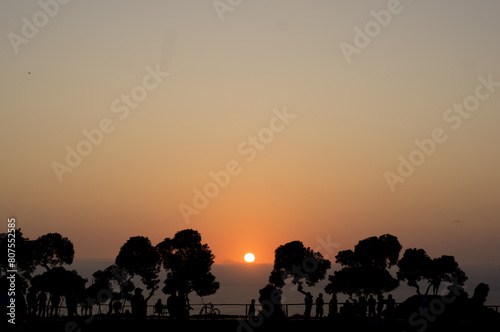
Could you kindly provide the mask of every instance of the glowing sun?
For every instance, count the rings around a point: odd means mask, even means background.
[[[245,261],[250,263],[254,261],[255,259],[255,255],[251,253],[247,253],[246,255],[245,253],[244,259]]]

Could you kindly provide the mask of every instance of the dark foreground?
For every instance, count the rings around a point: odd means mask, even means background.
[[[229,331],[233,332],[290,331],[304,332],[309,331],[333,331],[337,332],[352,331],[382,331],[387,332],[418,331],[424,326],[410,326],[407,321],[394,320],[390,321],[359,321],[336,319],[338,320],[316,320],[288,319],[277,322],[263,324],[259,327],[255,322],[252,327],[247,320],[242,318],[210,319],[193,319],[180,321],[168,319],[148,319],[140,321],[125,319],[110,319],[106,317],[96,317],[92,322],[86,323],[83,319],[77,320],[62,319],[58,320],[39,320],[16,325],[14,329],[12,325],[2,331],[52,331],[77,332],[90,331],[103,332],[118,331],[122,332],[131,331],[180,331],[184,332],[193,331]],[[452,331],[456,332],[467,331],[496,331],[500,331],[500,326],[493,326],[489,323],[441,320],[432,322],[422,330],[427,332],[438,331]]]

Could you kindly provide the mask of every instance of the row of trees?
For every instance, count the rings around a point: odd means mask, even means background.
[[[20,229],[15,231],[16,267],[18,271],[16,281],[17,293],[25,294],[30,284],[34,292],[46,292],[66,297],[66,301],[84,303],[88,305],[108,302],[109,306],[108,314],[112,312],[112,306],[115,301],[130,301],[135,287],[132,279],[137,276],[152,295],[160,286],[159,274],[163,268],[167,273],[162,290],[165,294],[178,294],[179,297],[187,300],[189,294],[194,291],[198,296],[207,296],[215,293],[220,286],[211,272],[211,267],[214,262],[214,256],[207,244],[201,243],[201,236],[197,231],[189,229],[180,231],[172,238],[167,238],[154,246],[147,237],[138,236],[130,238],[121,248],[114,264],[94,273],[92,285],[85,287],[88,280],[83,278],[75,271],[66,270],[63,265],[71,265],[74,257],[74,247],[70,240],[57,233],[50,233],[33,240],[24,237]],[[7,284],[7,271],[10,270],[7,256],[2,256],[0,263],[0,279],[2,285]],[[8,241],[7,236],[0,236],[0,250],[7,253]],[[43,273],[32,276],[38,267],[45,269]],[[9,287],[1,287],[5,290]]]
[[[201,242],[201,236],[196,230],[188,229],[177,232],[173,238],[167,238],[154,246],[147,237],[138,236],[132,237],[121,247],[113,265],[94,273],[92,285],[85,287],[87,280],[78,275],[77,271],[68,271],[62,265],[73,263],[74,249],[70,240],[56,233],[50,233],[33,240],[24,237],[20,229],[15,231],[18,278],[18,291],[25,293],[29,282],[34,290],[65,296],[67,301],[80,302],[91,297],[98,304],[109,302],[108,314],[112,312],[114,301],[130,301],[135,287],[132,279],[139,279],[151,296],[160,286],[160,273],[162,269],[167,273],[161,290],[166,294],[176,294],[189,304],[188,295],[193,292],[200,296],[207,296],[215,293],[220,285],[211,272],[214,256],[208,245]],[[325,289],[326,294],[341,293],[357,297],[382,294],[396,289],[403,280],[420,294],[422,284],[426,287],[425,295],[432,289],[436,295],[442,282],[452,282],[461,287],[468,278],[451,255],[431,259],[423,249],[407,249],[400,259],[400,254],[402,247],[395,236],[387,234],[377,237],[370,237],[361,241],[351,250],[340,251],[334,259],[342,268],[328,277],[329,282]],[[325,279],[327,272],[331,267],[331,262],[299,241],[293,241],[276,248],[274,265],[269,278],[269,285],[261,290],[261,298],[268,298],[273,291],[283,288],[288,278],[302,290],[302,283],[312,286]],[[9,262],[5,255],[0,262],[0,278],[5,281]],[[7,237],[0,237],[0,250],[7,252]],[[46,269],[41,275],[31,276],[38,266]],[[390,273],[390,268],[398,266],[396,275]]]
[[[401,281],[406,281],[409,286],[416,288],[417,294],[421,295],[420,288],[421,282],[427,282],[426,295],[432,287],[433,294],[437,295],[441,283],[446,282],[453,283],[458,286],[463,286],[468,277],[460,268],[453,256],[443,256],[431,259],[423,249],[407,249],[400,260],[402,246],[396,237],[388,234],[377,237],[370,237],[362,240],[351,250],[340,251],[335,257],[336,261],[342,268],[328,277],[329,282],[325,289],[326,294],[343,293],[350,297],[355,296],[359,297],[363,296],[376,295],[392,291],[398,287]],[[301,287],[303,282],[312,287],[319,281],[325,279],[327,271],[331,266],[331,262],[323,257],[320,252],[315,252],[310,248],[305,246],[299,241],[294,241],[276,248],[274,266],[269,278],[270,285],[281,289],[285,284],[285,279],[292,277],[292,284],[297,284]],[[395,276],[389,272],[389,268],[397,266],[398,270]]]

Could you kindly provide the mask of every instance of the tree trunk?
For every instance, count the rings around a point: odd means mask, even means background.
[[[432,285],[432,282],[429,282],[429,284],[426,290],[425,295],[428,295],[428,293]]]

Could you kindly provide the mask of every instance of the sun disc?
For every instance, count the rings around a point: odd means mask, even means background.
[[[255,255],[251,253],[247,253],[246,255],[245,253],[244,259],[245,261],[250,263],[254,261],[255,259]]]

